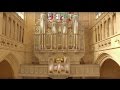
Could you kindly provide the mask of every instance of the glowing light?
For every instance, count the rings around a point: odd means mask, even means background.
[[[24,19],[24,12],[15,12],[23,19]]]

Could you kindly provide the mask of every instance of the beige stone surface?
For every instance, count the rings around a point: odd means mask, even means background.
[[[73,15],[73,20],[69,23],[65,21],[63,22],[65,23],[58,23],[54,21],[52,24],[48,23],[47,18],[47,13],[41,12],[24,12],[24,18],[22,18],[18,15],[22,15],[22,13],[18,14],[14,12],[0,12],[0,74],[0,78],[46,78],[50,77],[54,79],[56,78],[60,78],[62,79],[70,77],[77,78],[92,78],[90,77],[97,78],[110,78],[108,79],[120,78],[120,73],[119,69],[120,61],[120,25],[119,26],[120,18],[120,12],[96,12],[99,13],[93,12],[79,12],[79,18],[75,15]],[[49,68],[48,68],[50,63],[49,60],[52,59],[54,60],[64,58],[64,60],[62,61],[58,61],[58,63],[54,62],[53,61],[51,65],[56,65],[56,68],[60,63],[61,67],[63,65],[60,62],[64,62],[66,57],[70,64],[70,73],[68,74],[60,72],[62,74],[54,74],[54,73],[49,75]],[[54,31],[55,27],[59,31],[64,29],[64,34],[56,34],[58,33],[51,34],[52,30]],[[71,32],[70,31],[71,34],[66,33],[65,29],[67,29],[67,32],[71,30],[76,30],[75,33],[77,32],[77,21],[78,23],[78,31],[77,35]],[[39,32],[43,33],[39,33],[36,31],[36,27],[39,28]],[[6,71],[5,66],[4,68],[5,64],[9,71]],[[67,38],[69,35],[73,35],[73,37]],[[3,67],[4,72],[2,71],[1,70]],[[112,71],[113,69],[115,72],[114,74]],[[38,41],[40,43],[34,43]],[[110,66],[111,66],[110,70],[108,70]],[[37,36],[38,34],[39,38]],[[34,38],[37,37],[37,39]],[[57,37],[58,39],[55,38]],[[74,41],[69,41],[72,40]]]

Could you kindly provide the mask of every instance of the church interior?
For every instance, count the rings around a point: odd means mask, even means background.
[[[0,79],[120,79],[120,29],[120,24],[119,26],[120,18],[120,12],[0,12]]]

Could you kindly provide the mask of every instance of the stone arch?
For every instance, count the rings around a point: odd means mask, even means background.
[[[105,60],[100,68],[100,78],[103,79],[120,79],[120,66],[118,65],[119,64],[114,61],[115,60],[110,59],[106,59],[108,60]]]
[[[13,79],[14,77],[14,72],[10,64],[5,60],[3,60],[0,64],[0,79]]]
[[[13,53],[9,52],[2,52],[2,55],[0,57],[0,63],[4,61],[8,62],[11,67],[13,71],[13,74],[14,78],[18,78],[18,74],[19,66],[20,65],[18,61],[18,60]]]
[[[113,60],[120,65],[120,64],[115,56],[116,55],[112,55],[105,53],[101,53],[95,61],[95,64],[99,64],[101,67],[103,63],[108,59],[112,59]]]
[[[117,57],[113,54],[109,55],[111,54],[105,53],[101,53],[98,57],[95,63],[100,65],[100,78],[103,79],[116,79],[120,78],[120,63],[118,61],[119,58]]]

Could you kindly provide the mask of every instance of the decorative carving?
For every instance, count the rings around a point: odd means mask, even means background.
[[[68,59],[65,57],[59,57],[55,58],[51,58],[49,61],[49,74],[51,74],[55,75],[53,74],[57,75],[61,74],[59,75],[65,74],[69,74],[70,73],[69,69],[70,71],[70,67]]]

